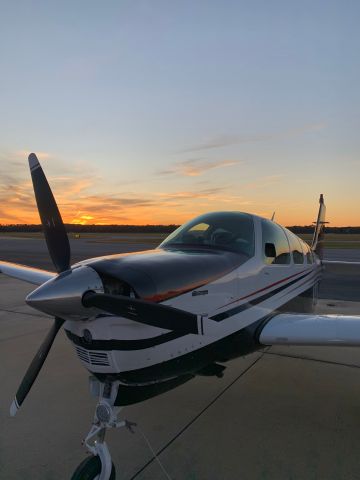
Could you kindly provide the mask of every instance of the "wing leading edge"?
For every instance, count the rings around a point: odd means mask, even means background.
[[[330,346],[360,346],[360,316],[328,315],[278,314],[269,320],[265,325],[261,331],[258,338],[259,342],[264,345],[285,345]]]
[[[39,285],[44,283],[52,278],[56,276],[56,274],[48,271],[21,265],[7,262],[0,261],[0,273],[32,284]]]

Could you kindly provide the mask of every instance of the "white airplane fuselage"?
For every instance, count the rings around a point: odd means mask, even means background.
[[[261,218],[254,215],[255,248],[254,255],[250,259],[243,258],[235,268],[230,267],[236,256],[227,252],[209,252],[198,248],[177,250],[169,252],[162,248],[151,251],[101,257],[80,262],[72,267],[71,273],[64,274],[67,288],[72,292],[67,307],[63,300],[59,315],[66,320],[64,328],[84,366],[93,374],[103,380],[109,375],[126,385],[147,385],[157,382],[165,382],[183,375],[192,375],[214,362],[224,360],[249,353],[261,347],[256,339],[256,328],[266,322],[276,311],[289,309],[300,312],[309,311],[314,303],[314,292],[321,275],[321,262],[315,254],[311,254],[311,263],[305,251],[302,264],[295,264],[292,257],[289,264],[268,264],[264,261],[261,228]],[[91,312],[80,305],[81,296],[88,290],[103,292],[105,287],[98,265],[119,265],[126,274],[134,276],[134,267],[145,262],[150,265],[156,261],[154,271],[174,265],[173,278],[183,275],[175,265],[182,265],[186,258],[193,262],[204,259],[203,266],[222,261],[221,255],[226,255],[225,268],[228,272],[204,284],[200,282],[201,270],[198,285],[193,280],[184,293],[175,290],[164,295],[163,304],[191,312],[201,316],[201,334],[183,334],[139,323],[119,316],[99,314],[95,309]],[[64,292],[59,287],[62,280],[57,278],[56,290],[64,297]],[[74,276],[75,292],[68,279],[70,275]],[[53,299],[49,311],[54,314]],[[40,308],[30,298],[30,305]],[[216,275],[212,270],[209,277]]]

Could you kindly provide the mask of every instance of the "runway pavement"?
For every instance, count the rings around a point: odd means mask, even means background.
[[[138,241],[136,235],[132,236],[130,239],[128,235],[110,235],[106,234],[106,241],[102,242],[97,241],[96,238],[82,237],[78,239],[70,238],[71,251],[72,257],[72,264],[84,259],[105,255],[145,250],[156,247],[160,242],[157,240],[152,241],[150,236],[145,243],[142,236]],[[27,265],[45,269],[54,269],[49,256],[44,238],[25,238],[17,235],[11,237],[7,236],[0,237],[0,249],[1,259],[8,261]],[[132,241],[126,242],[127,238]],[[117,237],[120,241],[117,243]]]
[[[261,352],[229,362],[223,378],[199,377],[172,391],[150,400],[124,409],[124,417],[139,424],[133,435],[124,430],[110,431],[108,441],[118,473],[117,479],[230,480],[275,480],[359,479],[360,403],[360,348],[272,347]],[[62,332],[58,336],[44,368],[25,403],[14,419],[9,417],[8,408],[26,369],[49,327],[49,319],[44,315],[39,315],[24,304],[23,299],[33,287],[19,281],[0,276],[0,480],[68,480],[76,467],[86,455],[80,441],[89,430],[96,401],[88,395],[87,374],[76,357],[71,345]],[[319,312],[360,314],[360,298],[359,279],[355,277],[349,281],[351,293],[347,292],[348,284],[342,280],[324,279]],[[0,243],[1,259],[50,268],[45,246],[27,243],[27,253],[20,253],[19,244]],[[99,255],[100,245],[81,245],[77,239],[72,246],[76,258]],[[148,439],[168,474],[168,478],[156,462],[143,435]],[[330,298],[332,282],[336,283],[336,298]],[[118,245],[109,244],[107,250],[119,251]],[[358,251],[347,250],[348,255],[358,255]]]

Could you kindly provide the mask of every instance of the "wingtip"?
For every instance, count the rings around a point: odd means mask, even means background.
[[[29,154],[28,158],[30,169],[33,169],[39,166],[40,165],[37,157],[35,153],[30,153],[30,156]]]
[[[19,406],[17,402],[16,398],[15,398],[10,407],[10,414],[13,418],[14,417],[19,409]]]

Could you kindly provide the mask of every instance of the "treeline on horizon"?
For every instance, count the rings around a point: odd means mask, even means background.
[[[166,234],[173,232],[180,225],[97,225],[65,224],[66,232],[73,233],[168,233]],[[4,225],[0,224],[0,232],[42,232],[42,225],[24,224],[10,224]],[[360,234],[360,226],[354,227],[347,226],[341,227],[330,227],[326,227],[326,232],[342,234],[347,233]],[[314,229],[313,225],[308,226],[291,226],[286,228],[297,234],[302,233],[313,233]]]

